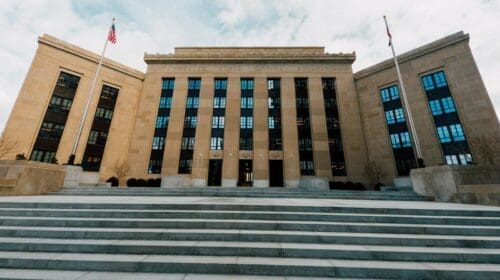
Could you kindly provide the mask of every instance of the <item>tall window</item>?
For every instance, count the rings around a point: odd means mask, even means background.
[[[469,164],[472,160],[466,136],[462,127],[460,119],[444,71],[438,71],[433,73],[428,74],[421,77],[422,85],[426,95],[436,128],[436,134],[441,144],[443,155],[443,161],[447,164],[453,165],[458,164]]]
[[[151,152],[150,157],[148,168],[148,173],[153,174],[157,174],[161,173],[164,152],[165,146],[165,141],[167,133],[169,122],[170,115],[170,111],[172,107],[173,91],[175,86],[175,82],[174,78],[164,78],[162,81],[162,87],[158,109],[152,144]]]
[[[212,116],[212,124],[211,135],[210,150],[223,150],[223,143],[225,120],[226,97],[227,85],[227,78],[216,78],[214,81],[215,86],[214,87],[213,111]]]
[[[241,106],[240,110],[241,114],[240,121],[240,150],[253,150],[253,95],[254,83],[253,79],[247,78],[243,78],[240,80],[241,98]]]
[[[80,77],[64,72],[60,72],[57,83],[54,89],[47,109],[43,118],[37,138],[33,147],[33,150],[30,159],[36,161],[51,162],[55,156],[68,116],[70,110],[72,105],[74,96],[79,85]]]
[[[186,104],[185,115],[185,119],[183,131],[183,135],[181,145],[181,151],[179,161],[178,174],[190,174],[192,169],[193,152],[195,144],[195,137],[197,118],[199,103],[199,98],[201,83],[201,78],[188,78],[188,90]]]
[[[310,115],[308,103],[308,82],[307,78],[295,78],[295,96],[297,107],[296,106],[297,114],[298,137],[299,145],[299,162],[301,175],[315,175],[312,147],[312,141],[310,123]]]
[[[403,176],[407,176],[412,168],[416,168],[416,163],[411,141],[411,138],[407,127],[405,115],[400,98],[398,85],[393,85],[391,86],[380,89],[380,93],[388,130],[390,136],[390,140],[397,169],[398,175]]]

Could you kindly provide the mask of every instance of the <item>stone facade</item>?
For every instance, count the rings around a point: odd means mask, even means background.
[[[389,185],[397,175],[379,92],[380,87],[396,83],[397,79],[391,59],[356,73],[352,71],[355,54],[326,54],[323,47],[262,47],[256,48],[224,47],[219,48],[176,48],[174,54],[146,54],[147,72],[143,73],[106,59],[95,90],[90,108],[77,149],[76,161],[81,163],[103,83],[118,88],[119,92],[98,174],[103,181],[115,174],[117,164],[125,160],[129,168],[126,178],[162,178],[162,185],[166,187],[176,185],[207,186],[211,160],[222,159],[221,186],[234,187],[239,182],[239,160],[253,160],[253,186],[267,188],[270,184],[270,160],[282,160],[283,186],[297,187],[301,181],[349,181],[370,184],[365,168],[368,161],[375,161],[385,175],[383,182]],[[467,138],[485,135],[500,138],[499,124],[468,45],[469,36],[460,32],[401,55],[400,62],[418,135],[421,140],[424,159],[427,166],[443,164],[443,157],[420,79],[421,74],[441,69],[445,71]],[[59,144],[56,156],[61,163],[67,162],[98,61],[97,55],[47,35],[39,37],[39,46],[2,137],[16,141],[16,148],[5,158],[13,158],[17,153],[31,154],[59,74],[62,70],[81,78]],[[300,157],[297,122],[295,78],[306,78],[314,165],[314,178],[301,176]],[[331,165],[327,118],[325,117],[324,78],[335,78],[336,101],[345,165],[345,176],[333,176]],[[190,174],[179,174],[179,167],[188,91],[189,78],[201,78],[194,149],[192,153],[192,168]],[[175,80],[160,173],[150,174],[150,162],[164,77]],[[253,150],[240,151],[240,82],[242,78],[253,78]],[[268,109],[268,81],[272,77],[280,80],[281,104],[282,150],[269,150]],[[227,78],[223,150],[210,150],[210,143],[214,96],[214,82],[216,78]]]

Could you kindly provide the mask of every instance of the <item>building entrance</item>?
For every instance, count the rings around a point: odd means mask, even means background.
[[[210,186],[221,186],[222,168],[222,160],[220,159],[210,159],[209,162],[208,180],[207,185]]]
[[[270,186],[273,187],[282,187],[284,186],[283,177],[283,161],[281,160],[270,160],[269,163],[269,170]]]
[[[240,160],[239,163],[239,173],[238,186],[242,186],[251,187],[253,183],[253,173],[252,160]]]

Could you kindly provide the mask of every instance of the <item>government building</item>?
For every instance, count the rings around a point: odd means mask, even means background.
[[[173,54],[144,54],[148,70],[144,73],[108,59],[104,60],[76,148],[76,163],[81,163],[86,180],[98,182],[117,175],[117,169],[125,170],[124,179],[161,179],[162,187],[196,186],[249,187],[296,187],[312,180],[359,182],[371,188],[373,168],[381,175],[383,184],[391,184],[394,178],[407,176],[416,163],[415,147],[393,61],[389,59],[355,73],[352,68],[356,53],[327,53],[323,47],[176,47]],[[478,151],[471,143],[472,139],[488,137],[500,138],[499,122],[469,47],[469,35],[459,32],[399,55],[399,60],[407,94],[407,99],[426,166],[470,164],[475,162]],[[13,159],[20,153],[34,161],[66,163],[73,149],[99,59],[98,55],[50,36],[45,34],[38,39],[39,45],[2,137],[16,142],[16,147],[4,158]]]

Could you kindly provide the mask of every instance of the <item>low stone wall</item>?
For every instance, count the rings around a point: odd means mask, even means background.
[[[456,201],[457,197],[456,193],[463,193],[466,189],[469,194],[484,192],[479,185],[495,185],[500,184],[500,166],[436,166],[427,168],[413,169],[411,175],[414,191],[420,195],[432,197],[439,201],[446,201],[466,202],[464,201]],[[467,188],[459,188],[466,185],[470,186]],[[490,188],[489,193],[492,193]]]
[[[0,195],[36,195],[59,190],[63,185],[65,174],[65,166],[24,160],[5,160],[0,162]]]

